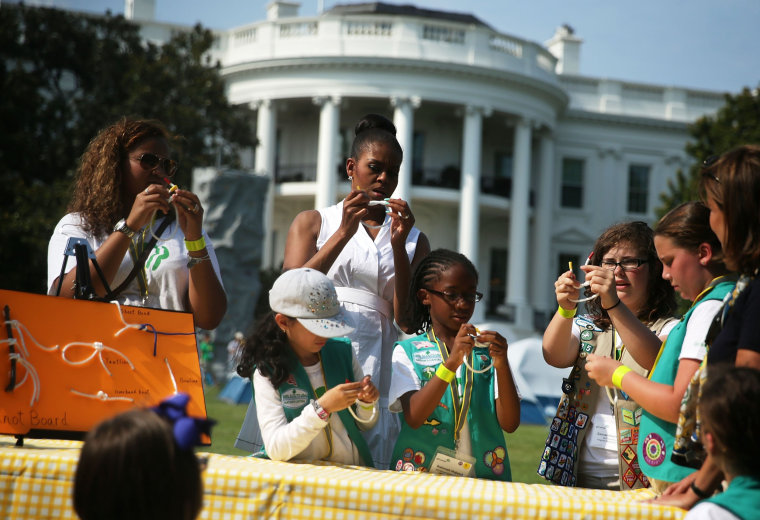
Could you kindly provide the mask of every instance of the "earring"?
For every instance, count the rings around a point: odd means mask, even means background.
[[[354,178],[352,176],[348,176],[348,180],[350,181]]]

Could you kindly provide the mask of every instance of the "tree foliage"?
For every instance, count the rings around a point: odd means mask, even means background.
[[[723,153],[737,146],[745,144],[760,144],[760,88],[753,90],[746,88],[736,95],[725,95],[725,105],[713,116],[702,117],[689,127],[689,134],[693,140],[686,144],[685,150],[695,161],[691,168],[685,172],[679,169],[674,180],[668,181],[668,191],[660,196],[662,205],[658,210],[658,219],[668,211],[683,202],[699,199],[698,184],[701,164],[709,156]]]
[[[176,183],[189,186],[192,168],[216,163],[220,157],[218,148],[224,143],[222,160],[234,163],[240,149],[254,144],[249,109],[228,105],[218,63],[211,63],[208,52],[214,42],[212,33],[198,25],[187,32],[175,33],[168,43],[159,46],[142,38],[139,27],[119,16],[87,16],[54,9],[3,3],[0,12],[0,183],[3,193],[0,259],[3,270],[0,287],[33,292],[45,292],[47,243],[56,223],[64,213],[77,163],[88,142],[102,128],[125,115],[159,119],[174,133],[182,137],[178,154],[180,168]]]

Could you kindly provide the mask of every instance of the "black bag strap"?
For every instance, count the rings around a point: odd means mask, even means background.
[[[132,282],[144,265],[147,258],[157,242],[157,237],[161,236],[164,231],[175,219],[175,215],[173,212],[166,215],[148,243],[141,253],[127,277],[116,289],[110,291],[104,296],[96,299],[99,301],[109,302],[115,300],[122,291]]]

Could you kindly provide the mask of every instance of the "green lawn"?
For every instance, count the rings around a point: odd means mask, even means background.
[[[539,459],[543,450],[547,430],[545,426],[521,425],[515,433],[507,435],[507,443],[514,482],[547,483],[536,474]],[[219,387],[211,387],[205,391],[207,412],[209,417],[215,419],[217,423],[212,430],[212,445],[201,449],[205,451],[222,454],[246,456],[247,453],[234,447],[235,440],[247,409],[247,405],[232,405],[218,399]]]

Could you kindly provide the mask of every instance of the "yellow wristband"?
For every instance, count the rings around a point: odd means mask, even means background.
[[[621,386],[623,377],[632,369],[624,365],[621,365],[614,371],[611,378],[613,385],[617,388],[622,390]]]
[[[576,314],[577,310],[577,307],[570,310],[567,310],[560,306],[562,305],[558,305],[558,309],[557,312],[560,316],[564,318],[569,319],[573,318]]]
[[[189,252],[193,252],[203,250],[206,246],[205,238],[206,237],[202,236],[198,239],[193,241],[184,240],[186,248]]]
[[[436,370],[436,375],[441,379],[447,383],[451,383],[451,382],[455,377],[456,373],[450,370],[441,363]]]

